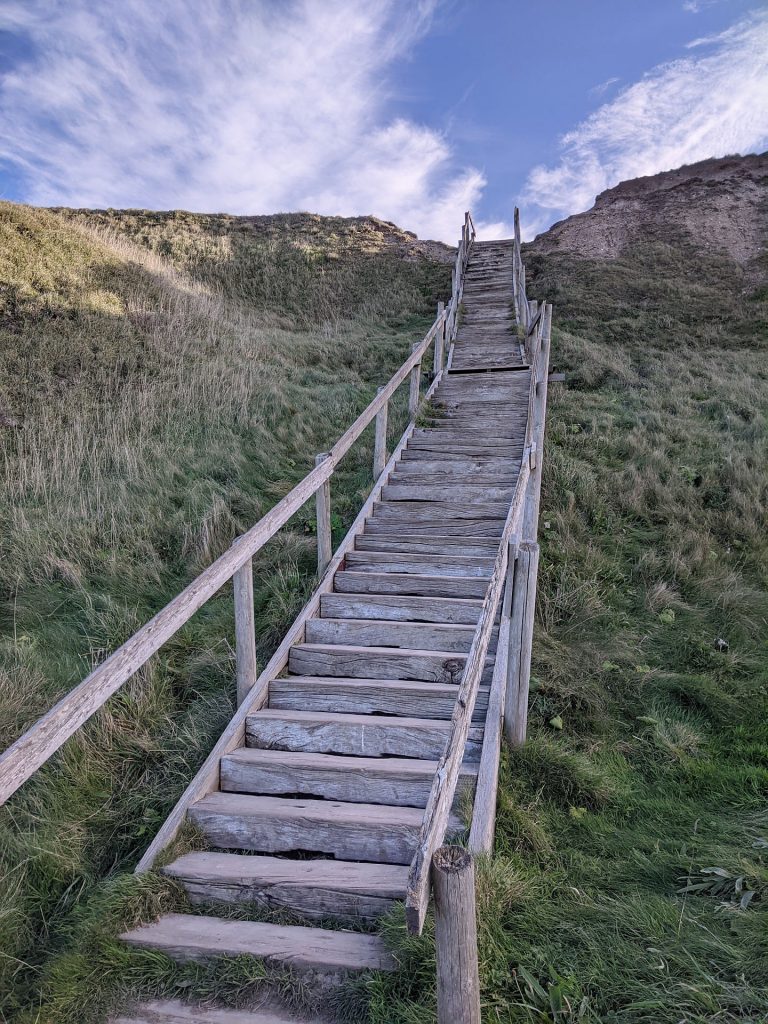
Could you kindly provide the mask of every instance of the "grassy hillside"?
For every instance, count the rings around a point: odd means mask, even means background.
[[[444,246],[422,251],[405,235],[371,221],[310,220],[315,233],[312,249],[290,232],[242,230],[234,219],[133,213],[94,219],[42,211],[0,203],[0,623],[0,746],[4,747],[168,600],[299,480],[389,377],[433,318],[434,303],[451,286]],[[131,868],[232,712],[234,688],[232,598],[225,589],[41,772],[0,811],[0,874],[4,879],[0,918],[0,1020],[12,1020],[26,1007],[32,1020],[57,1020],[58,1010],[37,1012],[45,966],[66,944],[75,908],[85,906],[96,883]],[[310,506],[257,558],[257,636],[263,664],[311,586],[314,563],[313,512]],[[370,486],[371,438],[346,459],[332,493],[337,540]],[[91,980],[73,998],[75,1021]],[[127,226],[151,220],[138,234]]]
[[[768,295],[723,256],[703,255],[685,236],[657,236],[608,262],[528,252],[529,293],[555,303],[553,360],[569,379],[550,394],[541,533],[541,579],[533,675],[530,743],[503,758],[495,859],[478,870],[484,1020],[496,1024],[733,1024],[768,1020],[768,547],[764,516],[768,498]],[[222,301],[228,334],[170,329],[140,355],[147,362],[184,341],[195,354],[152,370],[157,386],[175,387],[179,362],[201,391],[212,387],[225,411],[201,424],[194,400],[144,434],[144,414],[104,460],[88,499],[77,475],[48,493],[41,476],[11,521],[18,533],[7,563],[18,568],[4,610],[8,708],[17,728],[69,680],[66,673],[118,640],[165,598],[237,528],[273,501],[337,429],[317,417],[299,434],[289,409],[314,409],[318,394],[331,396],[331,416],[347,419],[389,357],[406,349],[406,310],[424,310],[427,264],[408,288],[389,284],[404,265],[375,272],[399,328],[374,329],[359,307],[342,326],[288,331],[279,311],[268,329],[261,314],[239,349],[240,317],[253,313],[234,285],[210,287],[188,240],[161,249],[168,221],[129,213],[131,238],[164,257],[119,263],[122,275],[148,268],[161,297],[171,285],[182,310]],[[5,1006],[27,1006],[19,1021],[96,1022],[125,991],[169,991],[242,1006],[264,982],[301,1001],[304,989],[287,973],[268,976],[253,960],[177,968],[158,955],[123,951],[113,938],[122,925],[178,905],[179,892],[150,876],[139,882],[119,873],[146,843],[170,797],[230,710],[231,651],[219,638],[231,626],[226,599],[185,633],[158,666],[60,760],[64,770],[33,783],[2,820],[2,840],[14,885],[5,934],[29,920],[33,929],[20,936],[6,979],[17,983]],[[409,940],[398,913],[383,925],[403,968],[390,978],[362,981],[337,996],[336,1019],[381,1024],[427,1024],[435,1019],[431,936]],[[260,618],[265,636],[276,637],[312,561],[311,540],[297,530],[265,566],[262,590],[282,612]],[[43,359],[39,416],[85,417],[92,373],[83,372],[76,405],[52,404]],[[66,285],[83,316],[93,317],[95,283]],[[362,486],[363,468],[345,478],[341,509],[349,512]],[[117,339],[104,376],[130,348]],[[92,432],[110,437],[114,419],[105,413]],[[46,559],[53,553],[79,568],[79,577]],[[341,382],[334,368],[342,353],[353,359]],[[256,373],[246,353],[263,339]],[[236,416],[220,396],[242,394]],[[148,362],[131,368],[132,379],[146,380]],[[106,255],[86,265],[111,274]],[[114,317],[123,330],[137,331],[129,318]]]

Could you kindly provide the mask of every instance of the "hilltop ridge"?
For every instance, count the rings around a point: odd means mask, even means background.
[[[631,245],[639,242],[676,240],[690,243],[698,250],[715,254],[725,254],[742,267],[751,279],[766,275],[766,240],[768,236],[768,153],[755,155],[714,158],[652,175],[624,181],[598,195],[591,209],[558,222],[531,243],[532,252],[541,255],[565,254],[588,259],[614,259]]]

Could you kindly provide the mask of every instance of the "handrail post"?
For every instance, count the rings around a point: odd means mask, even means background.
[[[444,314],[444,302],[440,301],[437,305],[437,317],[443,319],[436,333],[434,343],[434,353],[433,372],[435,377],[442,371],[444,362],[445,341],[446,333],[446,326]]]
[[[322,576],[331,560],[332,554],[330,479],[327,479],[316,491],[317,552],[318,564],[318,576]],[[319,453],[315,459],[315,466],[319,465],[329,457],[329,453]]]
[[[244,564],[235,572],[233,578],[235,621],[236,653],[237,705],[240,706],[258,677],[258,672],[256,656],[253,578],[253,558],[248,558]]]
[[[432,882],[434,894],[437,971],[437,1024],[481,1024],[474,864],[471,854],[460,846],[445,845],[436,851],[432,860]]]
[[[376,416],[375,425],[375,435],[373,465],[373,477],[374,481],[378,480],[382,473],[387,461],[387,438],[388,416],[388,401],[382,405]],[[385,389],[379,386],[376,394],[380,394]]]
[[[504,707],[504,727],[508,742],[515,747],[524,743],[527,733],[527,721],[534,614],[539,556],[539,545],[534,542],[523,542],[520,546],[514,570],[507,670],[507,686]]]
[[[409,402],[409,419],[414,420],[418,410],[420,395],[420,381],[422,364],[420,359],[414,366],[411,371],[410,379]],[[412,351],[416,351],[420,344],[415,342],[412,347]]]

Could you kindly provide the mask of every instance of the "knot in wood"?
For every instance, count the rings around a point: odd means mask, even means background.
[[[471,855],[465,848],[454,845],[444,845],[435,852],[433,859],[433,864],[436,869],[442,872],[451,873],[461,873],[472,868],[472,859]]]

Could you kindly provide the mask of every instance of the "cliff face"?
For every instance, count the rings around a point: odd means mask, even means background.
[[[687,242],[712,255],[725,255],[741,266],[749,278],[766,277],[768,246],[768,152],[760,155],[711,159],[670,171],[626,181],[598,196],[592,209],[559,222],[531,243],[531,250],[538,255],[569,255],[589,259],[613,259],[638,242],[661,241]]]

